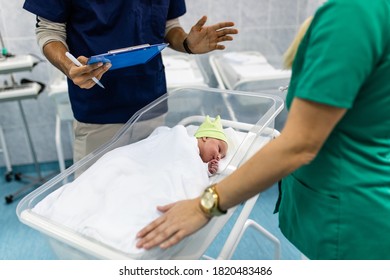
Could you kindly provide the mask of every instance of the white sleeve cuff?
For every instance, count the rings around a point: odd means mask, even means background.
[[[68,48],[66,41],[66,23],[58,23],[50,21],[41,17],[37,17],[37,23],[35,32],[36,34],[37,42],[40,48],[42,53],[43,53],[43,49],[46,44],[53,41],[57,41],[61,42]]]
[[[181,27],[181,25],[179,19],[180,18],[175,18],[170,20],[169,20],[166,22],[165,35],[166,36],[170,30],[176,27]]]

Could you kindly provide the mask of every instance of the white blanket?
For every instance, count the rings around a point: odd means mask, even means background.
[[[209,182],[207,171],[207,164],[202,162],[200,157],[196,138],[188,135],[187,130],[181,125],[173,128],[163,127],[157,128],[155,132],[145,140],[115,149],[105,155],[73,182],[65,185],[45,198],[35,207],[33,211],[67,227],[126,253],[137,259],[166,259],[172,256],[185,245],[186,240],[167,250],[154,249],[149,251],[138,250],[135,246],[135,234],[152,220],[156,218],[161,214],[156,210],[156,205],[164,205],[181,199],[192,198],[199,195]]]

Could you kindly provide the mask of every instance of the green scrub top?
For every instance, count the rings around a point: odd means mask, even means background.
[[[279,213],[280,228],[287,238],[310,259],[390,259],[390,13],[390,0],[330,0],[323,4],[317,11],[311,25],[299,47],[293,66],[293,72],[286,101],[288,108],[295,97],[341,108],[346,108],[347,112],[332,132],[317,156],[311,163],[300,168],[282,180],[282,192]]]

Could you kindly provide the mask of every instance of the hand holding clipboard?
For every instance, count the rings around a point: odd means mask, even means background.
[[[82,66],[82,65],[73,55],[68,52],[66,52],[65,55],[78,67]],[[105,88],[101,82],[95,77],[93,77],[92,80],[102,88],[104,89]]]
[[[119,49],[110,51],[106,53],[93,56],[90,57],[87,64],[91,64],[100,62],[105,63],[110,62],[112,65],[110,69],[111,70],[142,64],[146,63],[162,51],[168,44],[163,43],[161,44],[150,45],[148,44]]]

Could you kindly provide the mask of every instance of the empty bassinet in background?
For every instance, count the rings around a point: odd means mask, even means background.
[[[291,71],[277,68],[268,62],[267,58],[259,52],[255,51],[243,51],[241,52],[226,52],[219,54],[212,54],[209,58],[210,65],[218,83],[218,87],[222,89],[245,91],[256,93],[270,94],[278,96],[284,100],[287,92],[279,90],[289,84],[291,75]],[[283,128],[287,115],[286,107],[275,119],[275,128],[280,131]]]
[[[174,55],[164,54],[163,52],[162,57],[165,69],[168,92],[181,87],[208,87],[208,78],[203,69],[201,65],[196,57],[185,54]]]

